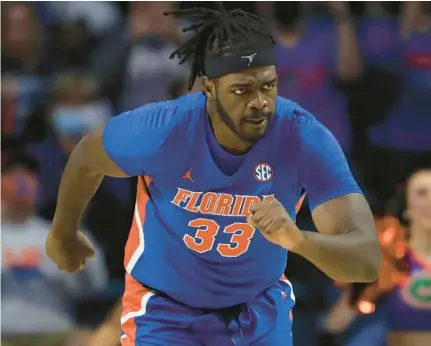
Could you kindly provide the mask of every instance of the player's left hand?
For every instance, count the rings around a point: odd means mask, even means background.
[[[280,202],[275,199],[262,201],[254,206],[247,218],[247,222],[258,229],[267,240],[291,251],[295,249],[301,244],[304,239],[303,233],[296,225]]]

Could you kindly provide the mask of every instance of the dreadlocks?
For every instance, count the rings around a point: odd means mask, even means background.
[[[178,49],[169,56],[170,60],[176,57],[180,59],[179,64],[182,64],[191,58],[192,60],[191,73],[188,82],[188,87],[191,89],[197,77],[205,74],[205,56],[223,55],[244,46],[248,44],[265,43],[273,45],[275,43],[272,37],[265,31],[263,23],[258,16],[239,9],[235,9],[227,12],[221,2],[217,2],[217,10],[202,8],[194,8],[164,12],[164,15],[171,15],[199,22],[183,29],[183,32],[194,31],[194,35]]]

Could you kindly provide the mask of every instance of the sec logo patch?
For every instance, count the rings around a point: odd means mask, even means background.
[[[263,183],[264,182],[268,182],[273,179],[274,172],[272,168],[269,164],[264,162],[259,162],[254,168],[254,176],[256,180]]]

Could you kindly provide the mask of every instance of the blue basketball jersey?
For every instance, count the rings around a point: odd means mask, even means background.
[[[307,193],[311,209],[328,200],[344,194],[360,192],[338,143],[331,133],[309,113],[290,100],[278,97],[275,115],[264,137],[251,148],[236,171],[225,174],[216,163],[209,146],[213,133],[207,130],[209,120],[206,108],[206,95],[195,93],[174,100],[146,105],[118,116],[109,121],[104,132],[104,147],[110,158],[129,176],[139,176],[135,214],[125,253],[126,271],[143,284],[166,294],[175,300],[193,307],[217,309],[247,302],[279,280],[285,268],[287,257],[286,250],[267,241],[259,232],[245,221],[252,205],[264,199],[277,197],[294,220],[303,189]]]

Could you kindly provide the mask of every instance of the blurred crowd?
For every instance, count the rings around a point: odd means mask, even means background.
[[[2,209],[1,228],[2,270],[1,274],[2,346],[90,346],[94,330],[103,321],[110,324],[109,313],[123,290],[123,248],[127,238],[134,206],[135,179],[106,178],[88,208],[82,227],[98,247],[98,256],[79,274],[64,274],[44,254],[44,242],[55,210],[56,194],[63,169],[74,146],[85,134],[117,114],[146,103],[175,98],[186,93],[189,67],[169,59],[170,53],[187,37],[176,18],[163,16],[162,12],[173,7],[213,6],[212,2],[80,2],[36,2],[1,2],[1,167]],[[385,256],[381,278],[373,285],[347,285],[332,282],[308,262],[291,254],[286,272],[295,289],[297,302],[294,314],[295,346],[384,346],[388,328],[388,299],[408,273],[405,260],[410,244],[431,263],[431,5],[427,2],[225,2],[227,9],[239,7],[260,15],[278,42],[278,94],[292,99],[312,113],[334,133],[344,150],[353,171],[372,207]],[[303,207],[297,219],[302,228],[314,229],[308,209]],[[115,333],[109,336],[115,346],[120,338]],[[429,276],[426,302],[431,303]],[[192,92],[200,92],[198,82]]]

